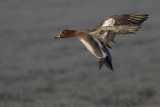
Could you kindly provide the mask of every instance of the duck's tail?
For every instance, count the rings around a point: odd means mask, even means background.
[[[112,58],[108,56],[104,57],[106,58],[100,58],[99,61],[99,71],[103,65],[103,62],[107,67],[107,68],[111,69],[113,72],[112,59]]]

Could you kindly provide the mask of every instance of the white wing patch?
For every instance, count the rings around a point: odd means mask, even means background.
[[[115,22],[115,20],[111,18],[110,18],[105,21],[104,22],[102,26],[102,27],[109,26],[114,26]]]

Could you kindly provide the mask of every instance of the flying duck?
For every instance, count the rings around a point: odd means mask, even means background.
[[[114,46],[115,42],[114,39],[116,34],[135,34],[135,31],[138,31],[140,28],[142,23],[146,20],[147,20],[148,16],[147,14],[124,14],[120,15],[114,15],[107,18],[98,26],[90,30],[61,30],[59,36],[55,37],[55,39],[59,38],[76,37],[82,42],[91,53],[99,59],[98,63],[99,67],[99,71],[104,63],[109,69],[113,70],[112,62],[112,58],[108,48],[110,49]]]

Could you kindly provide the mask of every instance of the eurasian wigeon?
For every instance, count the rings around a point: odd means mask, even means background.
[[[115,15],[105,19],[100,25],[91,30],[79,30],[81,31],[75,30],[64,30],[60,31],[60,33],[58,37],[55,37],[55,39],[59,38],[76,37],[84,44],[89,51],[99,59],[98,63],[99,65],[99,71],[104,63],[109,69],[113,70],[112,62],[112,58],[110,53],[107,48],[109,48],[111,49],[115,43],[114,40],[115,35],[118,34],[135,34],[135,31],[138,31],[141,26],[141,25],[148,17],[148,15],[146,14],[123,14],[121,15]]]

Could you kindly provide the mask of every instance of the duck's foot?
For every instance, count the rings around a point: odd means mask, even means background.
[[[103,58],[100,58],[98,62],[99,67],[99,71],[102,67],[103,65]]]

